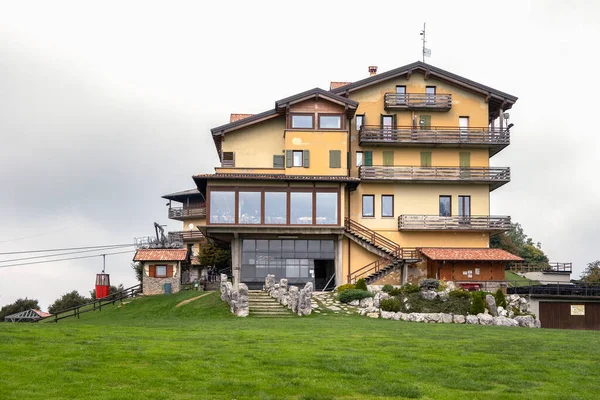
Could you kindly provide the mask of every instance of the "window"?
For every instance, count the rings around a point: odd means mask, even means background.
[[[362,216],[365,217],[374,217],[374,195],[363,195],[362,200]]]
[[[308,115],[295,114],[291,115],[291,128],[299,129],[300,128],[309,129],[313,129],[313,115]]]
[[[287,192],[265,192],[265,224],[287,224]]]
[[[451,196],[443,195],[439,197],[439,215],[444,217],[451,216]]]
[[[359,167],[363,165],[363,152],[361,151],[357,151],[356,154],[356,167]]]
[[[303,152],[301,151],[293,151],[293,166],[296,167],[302,167],[303,165]]]
[[[396,86],[396,104],[405,104],[406,102],[406,86]]]
[[[426,102],[429,103],[435,103],[436,86],[427,86],[426,89]]]
[[[364,123],[364,115],[357,115],[356,118],[355,122],[356,124],[356,131],[359,132]]]
[[[156,268],[155,273],[155,277],[159,278],[164,277],[162,278],[167,277],[167,266],[165,265],[157,265]]]
[[[313,212],[312,208],[313,194],[312,192],[291,192],[290,195],[290,224],[313,224]]]
[[[330,168],[341,168],[341,151],[339,150],[330,150],[329,155],[329,163]]]
[[[239,192],[239,205],[238,224],[261,224],[261,192]]]
[[[233,152],[223,152],[222,155],[222,167],[235,167],[235,153]]]
[[[470,204],[471,197],[469,196],[458,196],[458,212],[459,216],[464,222],[468,222],[469,218],[471,215],[471,202]]]
[[[316,224],[338,224],[338,193],[334,192],[327,192],[329,193],[321,192],[316,192]]]
[[[341,129],[341,121],[342,119],[340,115],[332,115],[320,114],[319,117],[319,128],[322,129]]]
[[[422,152],[420,153],[421,157],[421,167],[431,167],[432,165],[432,153],[430,152]]]
[[[381,213],[382,217],[393,217],[394,215],[394,196],[392,195],[382,195],[381,198],[382,205],[381,206]]]
[[[210,222],[215,224],[226,223],[235,223],[235,192],[231,191],[210,191]]]

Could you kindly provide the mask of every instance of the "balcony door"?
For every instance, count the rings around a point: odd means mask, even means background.
[[[393,120],[394,120],[393,116],[389,115],[382,115],[381,117],[381,121],[383,136],[384,140],[390,140],[392,139],[393,127]]]
[[[427,86],[426,89],[426,103],[429,105],[435,104],[436,98],[436,87],[434,86]]]
[[[459,125],[460,139],[462,140],[467,138],[469,125],[469,117],[459,117]]]
[[[396,86],[396,104],[401,105],[406,104],[406,86]]]
[[[459,220],[459,224],[469,224],[471,215],[471,196],[462,196],[458,195],[458,208]]]

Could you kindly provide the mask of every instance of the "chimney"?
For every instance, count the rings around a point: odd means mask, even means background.
[[[379,67],[375,66],[369,66],[368,68],[370,76],[373,76],[377,74],[377,68]]]

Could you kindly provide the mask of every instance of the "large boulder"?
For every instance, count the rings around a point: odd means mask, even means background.
[[[381,318],[384,319],[393,319],[395,312],[381,311]]]
[[[493,317],[493,325],[497,326],[518,327],[518,323],[513,319],[507,318],[503,316]]]
[[[497,309],[498,315],[499,316],[507,317],[508,315],[508,313],[506,309],[505,309],[501,306],[500,305]]]
[[[353,306],[359,306],[360,302],[359,300],[353,300],[349,302],[348,305]]]
[[[396,320],[396,321],[401,319],[401,317],[402,313],[400,312],[395,312],[394,314],[393,312],[392,320]]]
[[[477,314],[477,316],[479,320],[479,323],[482,325],[492,325],[494,321],[494,319],[491,315],[482,313]]]
[[[384,292],[378,292],[374,295],[373,300],[373,306],[379,308],[380,306],[380,302],[381,300],[389,298],[389,294]]]
[[[233,290],[233,286],[232,286],[231,282],[223,282],[221,285],[221,299],[229,304],[230,300],[231,294]]]
[[[412,321],[417,322],[425,322],[425,315],[422,313],[411,313],[412,317]]]
[[[373,307],[374,302],[372,297],[366,297],[368,298],[361,299],[359,303],[359,306],[362,308],[368,308]]]
[[[494,296],[490,295],[492,294],[487,294],[485,298],[486,304],[487,304],[487,308],[492,316],[496,317],[498,314],[497,308]]]
[[[442,313],[440,315],[440,321],[438,322],[445,323],[452,323],[453,321],[453,316],[452,314]]]
[[[440,318],[440,314],[438,313],[426,313],[425,315],[424,313],[425,322],[430,323],[435,323],[439,322]]]
[[[275,275],[270,274],[269,273],[265,279],[265,290],[268,292],[270,292],[273,288],[275,284]]]
[[[453,323],[458,324],[464,324],[466,321],[466,319],[464,315],[454,315],[453,318]]]
[[[312,312],[312,308],[311,301],[312,291],[313,287],[311,282],[308,282],[303,289],[302,288],[299,292],[298,311],[298,315],[302,316],[303,315],[310,315]]]
[[[299,296],[299,292],[298,287],[294,286],[290,286],[288,294],[288,308],[290,308],[295,315],[298,311]]]
[[[420,296],[422,299],[429,300],[434,300],[438,295],[438,293],[433,290],[424,290],[420,292]]]
[[[232,311],[236,316],[240,317],[244,317],[248,316],[249,312],[249,303],[248,288],[246,284],[240,283],[238,287],[238,291],[236,291],[236,301]]]
[[[513,319],[519,324],[520,328],[521,327],[535,328],[536,326],[535,320],[533,316],[529,315],[525,315],[527,316],[518,316]]]
[[[479,318],[475,315],[467,315],[466,318],[466,323],[469,324],[479,324]]]

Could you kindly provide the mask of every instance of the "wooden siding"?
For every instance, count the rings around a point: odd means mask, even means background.
[[[600,330],[600,302],[586,302],[574,300],[573,301],[565,302],[541,301],[539,305],[539,317],[542,328],[563,329],[590,330]],[[571,315],[571,305],[585,305],[585,315]]]

